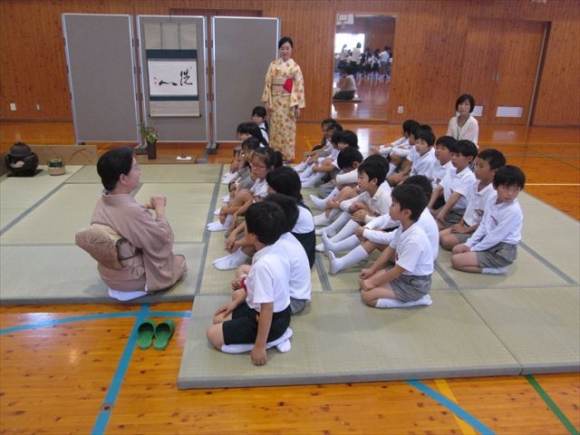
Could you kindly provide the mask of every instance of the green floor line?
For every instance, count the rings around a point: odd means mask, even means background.
[[[532,375],[526,375],[524,376],[540,396],[552,411],[566,428],[570,434],[575,435],[579,435],[579,432],[565,415],[539,384]]]

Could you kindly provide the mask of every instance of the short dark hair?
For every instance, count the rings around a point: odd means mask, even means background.
[[[245,211],[245,222],[248,233],[254,234],[260,242],[266,245],[273,245],[285,231],[286,224],[284,212],[279,205],[271,201],[263,201],[254,203]]]
[[[266,175],[267,184],[277,193],[292,197],[296,201],[302,201],[301,186],[301,181],[299,176],[293,168],[288,166],[281,166],[270,172]]]
[[[255,106],[252,111],[252,116],[258,116],[262,118],[266,118],[267,114],[265,107],[261,106]]]
[[[392,200],[398,203],[401,209],[401,210],[406,209],[411,211],[410,219],[415,222],[419,219],[424,210],[427,205],[427,199],[423,191],[419,186],[411,184],[402,184],[397,186],[393,189],[391,194]]]
[[[469,113],[473,112],[475,105],[474,97],[472,95],[468,94],[462,94],[457,100],[455,106],[456,109],[461,104],[467,100],[470,104],[470,111]]]
[[[343,169],[350,168],[354,165],[355,162],[359,162],[359,163],[363,161],[363,156],[357,148],[351,147],[350,146],[343,149],[338,153],[337,160],[337,164],[339,169]]]
[[[289,36],[285,36],[281,38],[278,43],[278,48],[279,50],[284,43],[289,43],[292,49],[293,47],[293,41]]]
[[[498,169],[506,165],[506,159],[502,152],[498,150],[494,149],[485,149],[479,153],[477,157],[488,162],[491,169],[494,170]]]
[[[403,181],[402,185],[415,185],[421,188],[424,193],[427,200],[430,200],[433,190],[432,184],[426,176],[422,175],[415,175],[407,178]]]
[[[476,145],[472,141],[464,139],[465,140],[460,140],[456,142],[455,147],[454,145],[455,150],[450,150],[453,152],[459,154],[466,157],[470,156],[474,158],[478,155],[478,149]]]
[[[129,146],[121,146],[112,149],[104,153],[99,159],[97,165],[97,172],[105,189],[108,191],[114,190],[121,175],[128,175],[131,170],[134,156],[134,149]]]
[[[416,130],[414,135],[415,139],[416,140],[421,139],[425,141],[429,146],[433,146],[435,142],[435,136],[432,130],[426,129],[421,126]]]
[[[284,232],[292,232],[298,220],[299,216],[299,211],[296,200],[293,198],[284,194],[277,193],[271,194],[265,197],[264,201],[270,201],[275,203],[280,206],[284,213],[285,219],[285,224]]]
[[[445,135],[438,138],[437,138],[435,143],[436,145],[440,145],[450,150],[452,150],[453,145],[457,142],[457,140],[451,136],[449,136]]]
[[[340,132],[337,143],[340,142],[347,144],[347,145],[358,149],[358,139],[357,134],[350,130],[345,130]]]
[[[262,135],[262,131],[258,125],[253,122],[243,122],[238,125],[236,132],[239,134],[249,134],[254,137],[260,140],[263,146],[268,146],[268,143]]]
[[[519,187],[523,190],[525,185],[526,179],[524,172],[519,168],[513,165],[507,165],[502,167],[497,170],[494,176],[493,185],[496,189],[501,185],[510,186],[515,185]]]
[[[377,186],[381,184],[385,181],[388,170],[388,165],[386,161],[383,157],[379,155],[384,162],[378,161],[376,158],[372,159],[370,157],[364,160],[358,168],[358,174],[364,173],[368,176],[369,180],[377,179]]]
[[[419,122],[418,122],[414,120],[410,119],[403,122],[403,126],[402,127],[404,132],[408,134],[412,134],[420,125]]]
[[[241,147],[242,149],[246,148],[247,149],[255,150],[260,147],[261,144],[259,139],[253,136],[247,138],[242,142]]]

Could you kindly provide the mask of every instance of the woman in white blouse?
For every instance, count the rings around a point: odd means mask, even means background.
[[[446,134],[458,140],[469,140],[478,145],[478,140],[479,128],[478,123],[474,116],[471,115],[475,107],[475,102],[473,96],[468,94],[463,94],[457,99],[456,106],[456,110],[458,114],[450,119],[448,129]]]

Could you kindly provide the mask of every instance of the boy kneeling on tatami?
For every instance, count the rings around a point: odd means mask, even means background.
[[[235,291],[231,302],[220,307],[216,312],[213,320],[214,324],[207,329],[207,338],[214,347],[225,352],[232,353],[251,351],[251,360],[254,365],[265,365],[267,361],[266,349],[275,344],[279,350],[284,352],[289,350],[291,331],[289,327],[291,314],[289,285],[290,277],[290,265],[286,255],[275,244],[286,229],[284,213],[279,205],[269,201],[252,204],[245,213],[246,226],[245,245],[253,245],[256,251],[250,271],[243,284],[243,288]]]

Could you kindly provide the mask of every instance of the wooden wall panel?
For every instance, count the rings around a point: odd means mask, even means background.
[[[470,92],[460,88],[464,46],[470,17],[544,21],[552,23],[535,113],[535,123],[549,125],[580,125],[580,98],[577,78],[580,74],[580,24],[579,19],[580,3],[575,0],[549,0],[544,5],[525,0],[456,0],[308,0],[103,0],[92,2],[81,0],[1,0],[0,8],[0,119],[50,120],[71,119],[60,17],[61,13],[167,14],[173,8],[236,10],[261,10],[264,17],[280,17],[282,24],[282,33],[292,36],[295,42],[294,58],[301,66],[305,76],[307,107],[302,116],[304,120],[316,122],[329,115],[333,64],[333,43],[337,11],[397,15],[394,46],[396,51],[388,113],[389,123],[398,123],[409,117],[431,123],[446,123],[453,112],[454,101],[461,92]],[[8,111],[11,101],[18,105],[18,112]],[[397,105],[406,107],[403,114],[396,114]],[[35,104],[40,104],[41,110],[35,111]]]
[[[549,45],[552,49],[547,49],[533,120],[533,125],[557,126],[576,125],[580,124],[580,26],[578,12],[576,8],[575,19],[553,22],[550,30]],[[572,19],[575,14],[571,14]]]

